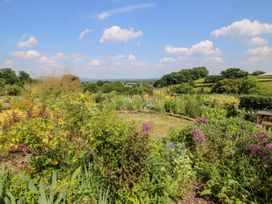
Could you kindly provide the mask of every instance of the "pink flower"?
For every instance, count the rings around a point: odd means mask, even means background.
[[[254,134],[253,137],[261,141],[266,142],[268,141],[268,135],[264,132],[258,132]]]
[[[140,127],[140,132],[143,134],[148,134],[152,129],[151,125],[147,122],[143,122],[141,128]]]
[[[200,118],[196,118],[195,121],[196,123],[201,124],[207,124],[208,123],[208,119],[203,117],[198,117]]]
[[[259,145],[255,144],[249,144],[245,146],[245,151],[250,154],[253,155],[262,155],[264,152],[263,147]]]
[[[199,129],[197,128],[193,128],[192,131],[193,140],[196,142],[201,143],[203,143],[205,140],[205,136],[203,132]]]

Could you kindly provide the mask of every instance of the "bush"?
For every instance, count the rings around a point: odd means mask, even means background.
[[[272,163],[272,135],[263,129],[259,129],[253,124],[240,119],[231,118],[223,120],[211,120],[207,123],[199,123],[193,126],[184,129],[179,133],[171,135],[171,141],[185,144],[190,151],[192,155],[194,169],[196,173],[197,178],[204,183],[205,188],[201,194],[204,195],[214,196],[214,203],[271,203],[272,193],[271,195]]]
[[[205,96],[204,97],[204,104],[207,106],[209,106],[217,108],[223,108],[225,109],[231,107],[238,108],[239,104],[240,104],[240,100],[236,97],[227,95],[207,95]]]
[[[241,81],[238,79],[224,79],[219,81],[213,86],[212,91],[212,92],[216,93],[220,93],[220,94],[224,93],[231,94],[231,93],[238,94],[240,91]]]
[[[17,85],[13,84],[14,85],[6,85],[3,90],[3,91],[5,94],[6,95],[17,96],[22,94],[23,90],[23,88]]]
[[[248,95],[250,96],[240,96],[240,108],[244,108],[248,110],[254,109],[252,110],[272,110],[272,97],[264,96],[252,96]]]

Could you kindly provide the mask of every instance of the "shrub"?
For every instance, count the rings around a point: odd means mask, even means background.
[[[208,95],[204,96],[204,104],[207,106],[209,106],[217,108],[225,108],[233,107],[238,108],[239,104],[240,104],[240,100],[236,97],[227,95]]]
[[[200,123],[182,130],[178,133],[170,136],[171,141],[185,144],[190,151],[192,155],[194,169],[196,173],[197,178],[205,184],[206,188],[201,195],[211,195],[215,196],[214,203],[249,203],[253,202],[260,203],[272,203],[271,197],[272,161],[271,147],[272,135],[264,130],[256,128],[254,124],[238,119],[230,118],[232,119],[211,120],[207,123]],[[205,140],[201,139],[205,136]]]
[[[252,110],[250,109],[257,110],[272,110],[272,97],[266,96],[252,96],[248,95],[250,96],[240,96],[240,108],[244,108],[248,110]]]
[[[23,90],[23,88],[19,86],[14,84],[15,85],[6,85],[3,90],[3,91],[5,94],[6,95],[17,96],[22,94]]]
[[[218,81],[214,86],[213,85],[212,92],[217,93],[221,93],[219,94],[226,93],[228,94],[232,93],[237,94],[240,92],[241,81],[239,79],[235,79],[229,78],[231,79],[225,79]]]

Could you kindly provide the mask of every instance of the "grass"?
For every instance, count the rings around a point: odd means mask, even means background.
[[[153,138],[162,138],[167,137],[170,130],[173,129],[181,129],[193,123],[191,122],[183,119],[177,118],[160,113],[121,113],[119,114],[121,118],[128,122],[134,123],[140,128],[143,122],[147,122],[151,124],[152,130],[151,135],[149,135]]]

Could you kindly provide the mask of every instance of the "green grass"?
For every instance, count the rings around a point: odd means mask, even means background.
[[[140,128],[143,122],[147,122],[151,124],[152,130],[151,135],[149,135],[153,138],[162,138],[167,137],[170,130],[173,129],[180,129],[192,124],[192,123],[193,122],[178,118],[159,113],[121,113],[119,114],[121,118],[128,122],[134,123]]]

